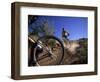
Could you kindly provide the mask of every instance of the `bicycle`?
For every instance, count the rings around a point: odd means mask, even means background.
[[[30,54],[31,56],[29,58],[29,62],[31,65],[32,66],[42,66],[53,65],[57,65],[61,64],[62,61],[64,56],[64,47],[62,41],[58,38],[54,36],[50,35],[48,35],[41,37],[36,40],[32,39],[29,34],[28,39],[29,43],[31,44],[29,48],[27,49],[30,49]]]

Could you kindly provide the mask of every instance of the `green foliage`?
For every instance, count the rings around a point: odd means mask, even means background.
[[[87,63],[88,53],[88,39],[87,38],[83,38],[79,40],[79,42],[80,46],[81,46],[79,51],[81,52],[79,52],[81,59],[82,64],[83,63]]]

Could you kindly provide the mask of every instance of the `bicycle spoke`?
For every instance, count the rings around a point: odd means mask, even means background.
[[[48,53],[47,53],[42,56],[38,58],[37,57],[37,61],[39,61],[47,57],[48,57]]]
[[[53,65],[60,64],[61,60],[62,62],[63,54],[63,48],[60,41],[54,37],[46,37],[48,38],[44,37],[42,38],[40,38],[37,43],[37,45],[40,45],[36,47],[35,50],[34,55],[37,65]],[[40,51],[37,50],[41,49],[40,50]],[[42,53],[41,51],[42,48]],[[37,55],[39,56],[36,56]]]

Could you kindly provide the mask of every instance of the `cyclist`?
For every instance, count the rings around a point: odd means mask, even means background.
[[[62,29],[62,38],[64,47],[67,49],[70,47],[69,38],[68,40],[69,32],[67,31],[63,28]]]
[[[70,32],[66,31],[63,27],[62,30],[62,38],[68,39],[69,33]]]

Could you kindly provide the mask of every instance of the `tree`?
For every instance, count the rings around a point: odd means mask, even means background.
[[[54,33],[54,28],[50,25],[48,21],[46,20],[45,22],[44,20],[43,27],[42,29],[44,30],[45,35],[53,35]]]
[[[29,26],[28,24],[29,29],[29,33],[32,33],[30,34],[40,36],[49,35],[53,35],[54,33],[54,28],[52,24],[49,24],[51,23],[47,21],[49,20],[44,19],[46,20],[41,20],[41,17],[37,16],[34,16],[30,15],[28,19],[29,21],[28,20]],[[44,16],[44,18],[45,18],[45,17]]]

